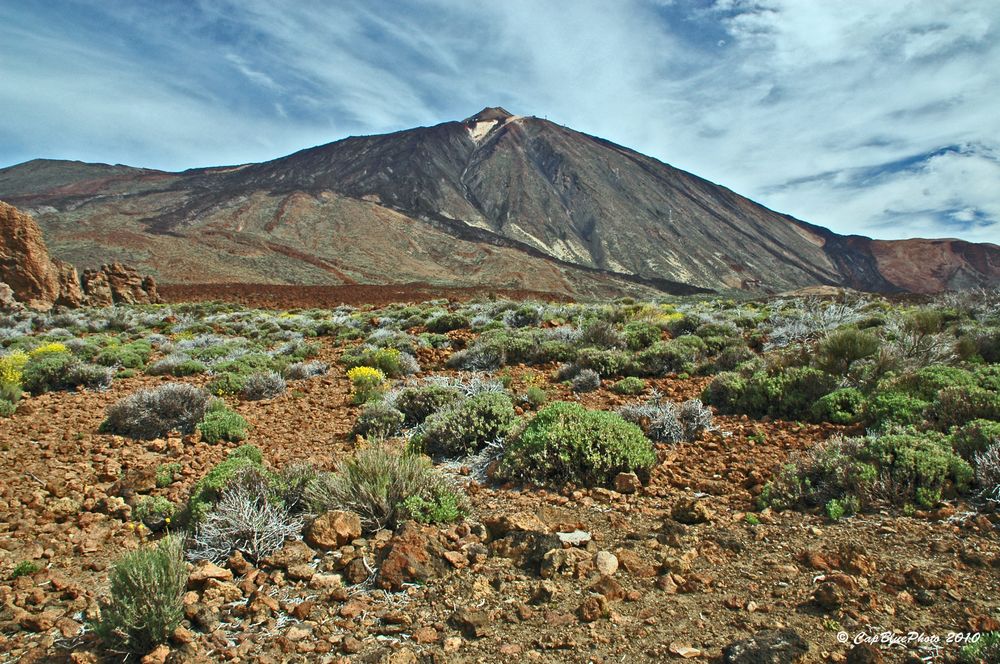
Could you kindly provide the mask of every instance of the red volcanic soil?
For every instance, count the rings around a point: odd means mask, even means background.
[[[157,287],[165,302],[220,301],[233,302],[252,307],[285,309],[292,308],[330,307],[344,304],[355,305],[378,305],[401,302],[419,302],[434,299],[446,299],[460,301],[492,295],[517,301],[527,299],[568,301],[568,296],[538,291],[502,289],[441,287],[425,283],[415,283],[392,285],[347,285],[343,286],[305,285],[235,284],[162,284]]]

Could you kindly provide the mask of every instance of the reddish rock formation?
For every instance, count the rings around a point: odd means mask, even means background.
[[[155,281],[150,277],[144,277],[135,269],[118,263],[114,263],[85,271],[82,280],[74,266],[50,257],[39,227],[32,217],[19,211],[14,207],[0,201],[0,307],[11,307],[20,304],[43,312],[55,305],[71,307],[87,306],[107,306],[118,303],[132,304],[159,302]]]
[[[32,218],[6,203],[0,202],[0,279],[12,289],[15,299],[29,308],[43,310],[49,309],[59,294],[59,276],[50,258],[39,227]]]

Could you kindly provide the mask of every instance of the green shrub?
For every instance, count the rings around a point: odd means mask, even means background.
[[[576,403],[558,402],[545,407],[525,426],[507,441],[500,469],[501,474],[512,479],[540,483],[563,484],[569,482],[587,485],[608,485],[619,472],[644,472],[654,464],[656,458],[651,444],[640,428],[609,412],[588,410]]]
[[[13,415],[16,411],[17,407],[16,403],[9,401],[5,399],[0,399],[0,417],[9,417]]]
[[[176,377],[180,377],[200,374],[207,371],[207,367],[203,362],[184,356],[169,356],[147,366],[146,373],[149,375],[170,375]]]
[[[640,378],[632,376],[624,378],[614,383],[611,388],[616,394],[632,396],[640,394],[646,389],[646,382]]]
[[[929,407],[930,403],[919,398],[902,392],[892,391],[878,391],[870,395],[865,405],[864,414],[864,420],[866,424],[874,428],[880,428],[891,425],[900,425],[904,426],[917,425],[924,421],[924,412]]]
[[[946,430],[953,426],[959,426],[976,419],[1000,420],[1000,394],[978,387],[952,386],[941,390],[927,412],[928,419],[936,424],[939,429]]]
[[[160,488],[164,488],[172,484],[177,478],[181,470],[181,464],[173,462],[159,465],[156,470],[155,477],[156,486]]]
[[[406,419],[402,412],[384,401],[372,401],[365,405],[353,428],[353,434],[361,436],[369,440],[390,438],[400,433]]]
[[[245,444],[231,451],[225,460],[215,466],[201,479],[193,487],[187,505],[187,517],[190,524],[197,524],[211,508],[214,503],[218,501],[229,482],[246,470],[253,470],[258,471],[262,474],[266,473],[263,463],[263,456],[259,448],[253,445]]]
[[[221,441],[232,442],[239,442],[245,440],[248,436],[248,422],[241,415],[225,406],[220,399],[217,403],[222,405],[213,405],[207,411],[203,419],[197,426],[203,440],[211,444],[216,444]]]
[[[959,664],[995,664],[1000,661],[1000,631],[993,631],[981,633],[978,640],[973,643],[969,643],[963,646],[960,651],[958,657]]]
[[[871,333],[851,328],[832,332],[822,339],[818,346],[817,353],[817,366],[826,372],[837,375],[847,375],[855,362],[870,357],[879,351],[880,341],[878,337]]]
[[[702,399],[705,403],[716,407],[721,414],[735,414],[739,412],[741,402],[747,387],[747,381],[741,374],[730,371],[725,371],[716,375],[703,392]]]
[[[961,368],[942,365],[933,365],[921,369],[914,373],[899,380],[898,388],[908,393],[927,401],[933,401],[942,389],[954,387],[974,387],[976,383],[975,377],[969,372]]]
[[[35,563],[31,561],[20,561],[14,568],[11,575],[12,580],[25,576],[31,576],[38,572],[41,568]]]
[[[221,373],[216,375],[206,388],[211,394],[218,397],[229,396],[236,396],[241,395],[245,387],[247,375],[238,373]]]
[[[362,346],[345,352],[341,360],[348,369],[365,366],[381,370],[388,377],[395,378],[414,373],[419,370],[416,360],[410,355],[393,348],[379,348]]]
[[[580,349],[576,356],[576,363],[579,367],[595,371],[602,376],[614,376],[632,372],[634,365],[631,356],[626,352],[618,350],[606,350],[591,347]]]
[[[548,400],[548,395],[545,390],[534,385],[527,390],[524,396],[524,401],[534,408],[537,408],[545,404]]]
[[[434,333],[444,333],[459,329],[467,328],[469,325],[469,319],[461,314],[453,313],[444,313],[427,321],[426,326],[427,330]]]
[[[393,405],[405,416],[405,426],[414,426],[420,424],[433,413],[459,401],[462,397],[461,393],[457,388],[443,385],[426,385],[405,387],[396,392]]]
[[[167,499],[161,496],[144,496],[138,500],[133,509],[132,516],[134,520],[142,523],[151,530],[155,532],[163,528],[176,511],[175,505]]]
[[[676,339],[669,341],[658,341],[645,350],[638,353],[635,358],[635,372],[641,375],[652,376],[660,376],[670,373],[693,370],[693,363],[697,359],[698,351],[689,343]],[[690,337],[697,340],[697,337]]]
[[[169,383],[155,388],[140,390],[108,407],[106,411],[106,418],[100,427],[100,431],[145,440],[162,437],[174,429],[184,434],[193,432],[196,426],[204,417],[209,398],[205,391],[185,383]]]
[[[708,387],[705,394],[707,402],[720,408],[722,413],[740,413],[755,417],[767,416],[793,420],[809,418],[812,414],[812,407],[815,402],[836,388],[836,379],[826,373],[810,367],[790,367],[771,374],[762,371],[755,373],[744,381],[739,375],[727,373],[719,374]]]
[[[22,381],[23,388],[34,395],[56,390],[70,389],[75,386],[68,380],[71,370],[80,363],[67,352],[47,352],[30,358],[24,367]]]
[[[1000,422],[983,419],[977,419],[960,426],[953,430],[951,436],[952,446],[955,452],[970,462],[979,454],[985,452],[987,448],[1000,442]]]
[[[434,414],[426,419],[423,430],[412,439],[413,447],[428,454],[450,457],[463,457],[475,453],[488,444],[506,436],[516,417],[511,400],[505,393],[485,392],[472,397],[452,407]]]
[[[468,506],[463,496],[450,487],[446,486],[442,483],[433,487],[424,494],[411,495],[403,501],[401,511],[405,516],[418,522],[431,524],[442,523],[450,523],[458,520],[468,513]]]
[[[864,396],[859,390],[852,388],[842,388],[823,396],[814,403],[811,411],[813,420],[817,422],[830,422],[836,424],[852,424],[860,421],[863,414],[865,400]]]
[[[155,546],[127,553],[113,565],[110,575],[110,596],[108,604],[102,608],[100,620],[94,625],[94,630],[110,649],[142,654],[165,642],[178,626],[183,616],[183,594],[186,588],[187,574],[183,553],[183,539],[179,537],[166,537]]]
[[[108,346],[99,352],[94,359],[94,363],[104,366],[118,366],[135,369],[143,368],[149,360],[152,350],[151,346],[148,342],[141,340],[126,344]]]
[[[644,321],[631,321],[624,326],[623,330],[623,334],[627,347],[634,351],[645,349],[661,339],[661,331],[659,327],[651,323]]]
[[[381,445],[374,445],[362,449],[339,466],[335,473],[323,473],[307,486],[304,498],[312,512],[319,513],[334,509],[349,510],[359,515],[365,532],[374,532],[385,528],[394,529],[400,521],[411,518],[439,521],[468,514],[468,504],[464,495],[433,467],[429,459],[409,453],[400,453]]]
[[[760,496],[761,505],[781,509],[798,506],[822,506],[836,499],[848,514],[874,502],[889,501],[897,504],[914,503],[927,507],[931,506],[946,492],[965,492],[972,482],[973,472],[968,463],[953,453],[947,439],[941,434],[903,431],[886,434],[874,434],[861,438],[831,439],[794,458],[778,472]]]
[[[1000,364],[992,364],[980,367],[974,371],[974,375],[977,385],[992,392],[1000,392]]]

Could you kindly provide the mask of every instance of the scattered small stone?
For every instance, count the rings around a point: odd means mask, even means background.
[[[455,612],[450,619],[450,623],[457,629],[462,632],[465,637],[470,638],[479,638],[485,635],[490,622],[490,618],[488,612],[479,609],[463,608]]]
[[[616,555],[606,550],[602,550],[595,553],[594,562],[597,572],[606,576],[612,576],[618,571],[619,561]]]
[[[593,622],[607,615],[607,601],[602,595],[592,595],[583,600],[576,611],[581,621],[588,623]]]
[[[590,533],[582,530],[577,529],[571,532],[561,532],[556,534],[562,544],[572,546],[582,546],[591,541],[592,537]]]
[[[623,494],[633,494],[641,490],[642,485],[637,475],[631,472],[621,472],[614,479],[614,490]]]

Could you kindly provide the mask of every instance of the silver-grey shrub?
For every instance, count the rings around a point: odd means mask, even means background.
[[[317,360],[298,362],[290,364],[285,370],[285,378],[292,380],[302,380],[324,375],[328,372],[329,366],[327,363]]]
[[[281,547],[287,538],[298,536],[303,528],[302,518],[292,515],[283,502],[270,500],[271,494],[267,482],[253,469],[245,471],[228,486],[219,501],[200,523],[194,535],[187,555],[190,560],[206,559],[218,563],[227,560],[231,554],[238,551],[254,562],[266,557]]]
[[[242,395],[245,399],[252,400],[261,400],[273,398],[281,394],[285,391],[287,386],[283,377],[275,371],[264,371],[252,374],[247,377],[243,387]]]
[[[106,418],[99,429],[105,433],[111,433],[139,439],[151,439],[165,436],[169,431],[176,430],[185,434],[193,432],[195,427],[203,418],[210,395],[206,391],[186,383],[169,383],[155,388],[140,390],[109,406],[106,411]]]

